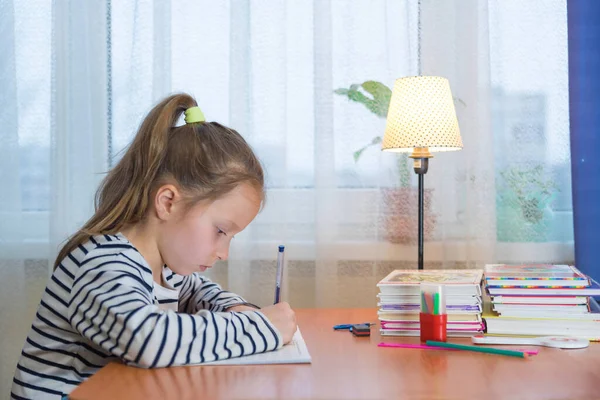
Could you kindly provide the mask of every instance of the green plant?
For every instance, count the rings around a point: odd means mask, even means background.
[[[364,105],[370,112],[381,118],[386,118],[392,93],[391,89],[382,83],[375,81],[366,81],[361,84],[352,84],[348,89],[342,88],[335,90],[334,93],[345,96],[351,101],[357,102]],[[397,166],[401,187],[408,187],[410,184],[410,171],[408,163],[408,153],[399,153],[397,160]],[[354,161],[357,162],[365,150],[370,147],[380,144],[382,140],[382,136],[375,136],[368,144],[357,150],[353,153]],[[364,91],[372,97],[367,96],[363,91]]]
[[[544,211],[552,200],[555,193],[560,190],[554,180],[547,177],[544,165],[539,164],[527,167],[519,166],[512,166],[500,172],[502,180],[499,187],[500,191],[499,196],[509,200],[517,204],[525,221],[534,224],[540,222],[544,216]]]

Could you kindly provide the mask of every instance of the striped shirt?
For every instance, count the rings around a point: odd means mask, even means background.
[[[282,346],[281,335],[260,311],[226,312],[228,307],[247,303],[239,296],[223,290],[216,284],[196,274],[181,276],[164,267],[162,276],[163,286],[154,283],[151,269],[142,256],[122,234],[91,237],[89,241],[73,250],[58,266],[49,280],[16,369],[11,392],[13,399],[33,399],[60,398],[69,393],[79,384],[109,362],[119,360],[125,364],[147,368],[195,364],[273,350]]]

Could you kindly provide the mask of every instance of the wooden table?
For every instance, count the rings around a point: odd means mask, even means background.
[[[574,350],[539,348],[539,354],[527,359],[470,352],[382,348],[376,347],[381,340],[377,326],[373,327],[371,336],[359,338],[346,331],[333,331],[333,324],[376,321],[376,311],[372,309],[307,309],[297,311],[299,325],[313,360],[312,364],[298,365],[224,366],[193,366],[146,370],[110,363],[71,394],[74,400],[93,399],[270,399],[274,398],[291,399],[512,399],[587,399],[600,398],[600,345],[592,344],[588,349]],[[418,343],[418,338],[384,337],[387,342]],[[469,343],[468,339],[453,339],[460,343]]]

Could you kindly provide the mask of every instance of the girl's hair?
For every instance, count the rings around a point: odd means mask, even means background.
[[[96,193],[94,214],[79,231],[74,234],[61,249],[54,263],[54,269],[73,250],[94,235],[118,233],[125,225],[138,223],[145,218],[152,202],[152,194],[162,185],[168,183],[174,184],[183,192],[188,208],[202,200],[214,200],[229,192],[241,183],[249,183],[256,189],[264,203],[264,174],[260,163],[250,147],[238,132],[215,122],[204,122],[187,124],[177,127],[175,125],[185,110],[197,105],[195,100],[188,94],[175,94],[163,100],[153,108],[143,121],[132,143],[116,166],[105,177]]]

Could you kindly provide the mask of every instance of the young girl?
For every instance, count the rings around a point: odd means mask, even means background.
[[[61,398],[110,361],[120,360],[127,364],[147,368],[201,363],[273,350],[290,341],[296,329],[294,313],[285,302],[259,309],[238,296],[226,291],[198,274],[211,267],[215,261],[227,259],[230,240],[255,218],[264,200],[264,180],[261,165],[244,139],[235,131],[214,122],[206,122],[194,99],[185,93],[167,97],[157,105],[145,119],[131,145],[121,160],[107,176],[98,191],[95,214],[66,244],[60,251],[15,372],[11,394],[12,398]],[[186,125],[174,127],[184,111]]]

